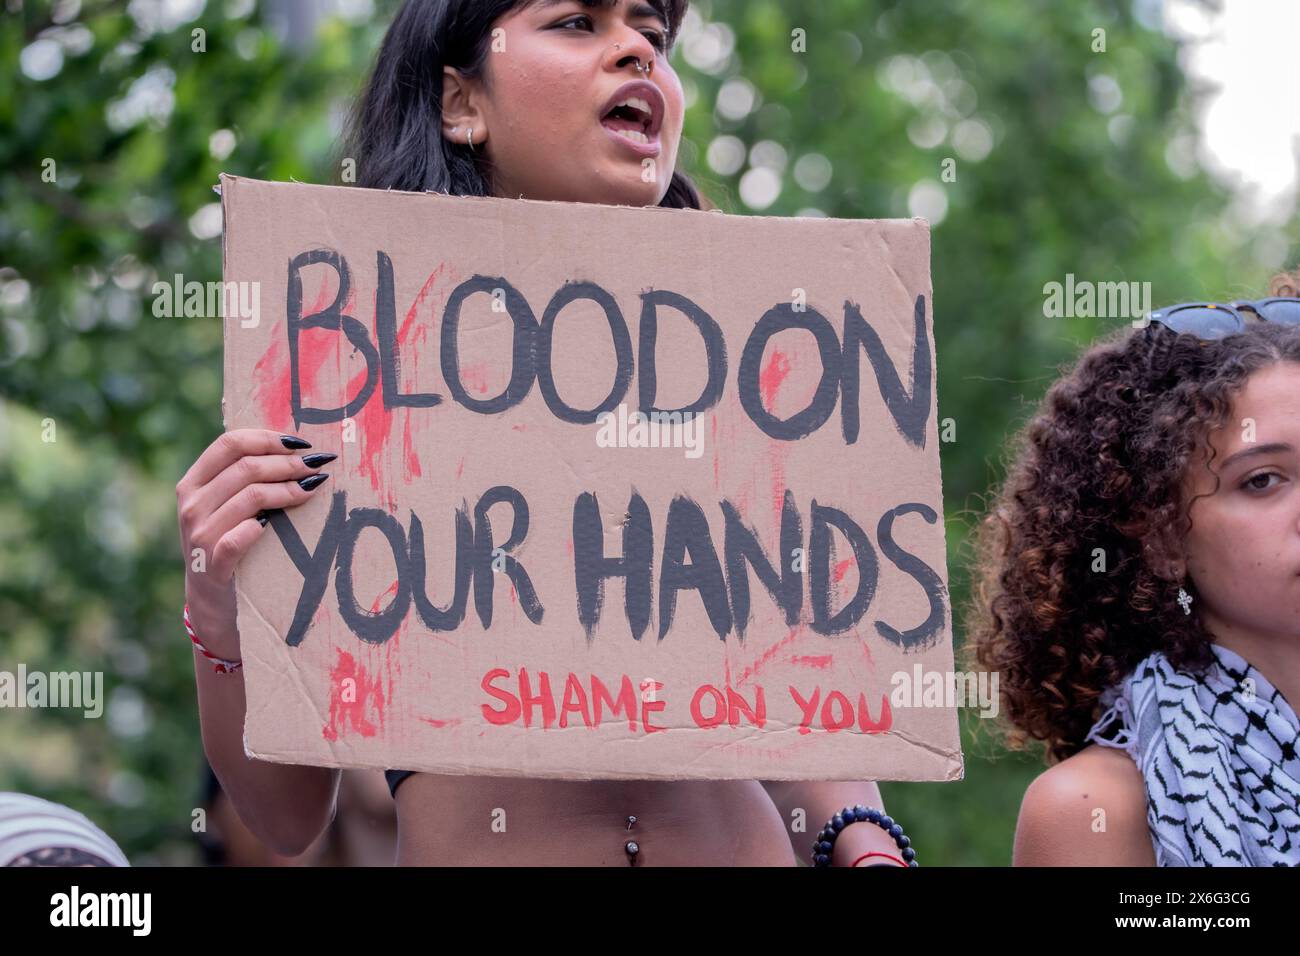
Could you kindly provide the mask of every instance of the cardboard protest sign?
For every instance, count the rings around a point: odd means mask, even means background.
[[[937,433],[928,227],[924,222],[743,217],[697,211],[458,197],[222,178],[225,281],[258,284],[261,315],[226,317],[224,424],[293,432],[340,456],[311,501],[273,519],[235,575],[248,700],[246,750],[276,762],[566,778],[958,779],[963,768],[954,706],[890,703],[899,676],[953,670]]]

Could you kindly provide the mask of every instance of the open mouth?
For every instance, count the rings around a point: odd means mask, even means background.
[[[616,106],[601,119],[602,125],[636,142],[646,144],[650,143],[650,133],[652,114],[648,105],[643,100],[633,97],[626,103]]]
[[[631,142],[648,146],[656,142],[662,121],[664,108],[662,96],[654,86],[647,82],[637,81],[620,88],[607,104],[600,121],[605,128]]]

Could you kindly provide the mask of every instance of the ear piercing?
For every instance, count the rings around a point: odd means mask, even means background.
[[[1180,586],[1177,598],[1177,603],[1181,606],[1185,616],[1190,616],[1191,612],[1190,607],[1193,602],[1193,598],[1184,588]]]
[[[473,135],[474,129],[472,126],[468,127],[467,138],[467,142],[472,152],[474,150]],[[452,134],[455,134],[459,131],[460,127],[456,126],[451,129]]]

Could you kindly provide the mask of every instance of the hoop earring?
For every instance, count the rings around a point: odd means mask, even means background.
[[[467,142],[472,152],[474,151],[473,136],[473,127],[468,127]]]

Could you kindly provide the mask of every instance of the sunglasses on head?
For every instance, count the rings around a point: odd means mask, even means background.
[[[1288,325],[1300,325],[1300,297],[1278,297],[1254,301],[1238,301],[1228,305],[1213,303],[1182,303],[1150,312],[1149,320],[1160,323],[1176,332],[1192,334],[1203,339],[1219,339],[1243,331],[1247,325],[1243,311],[1253,312],[1262,321]]]

